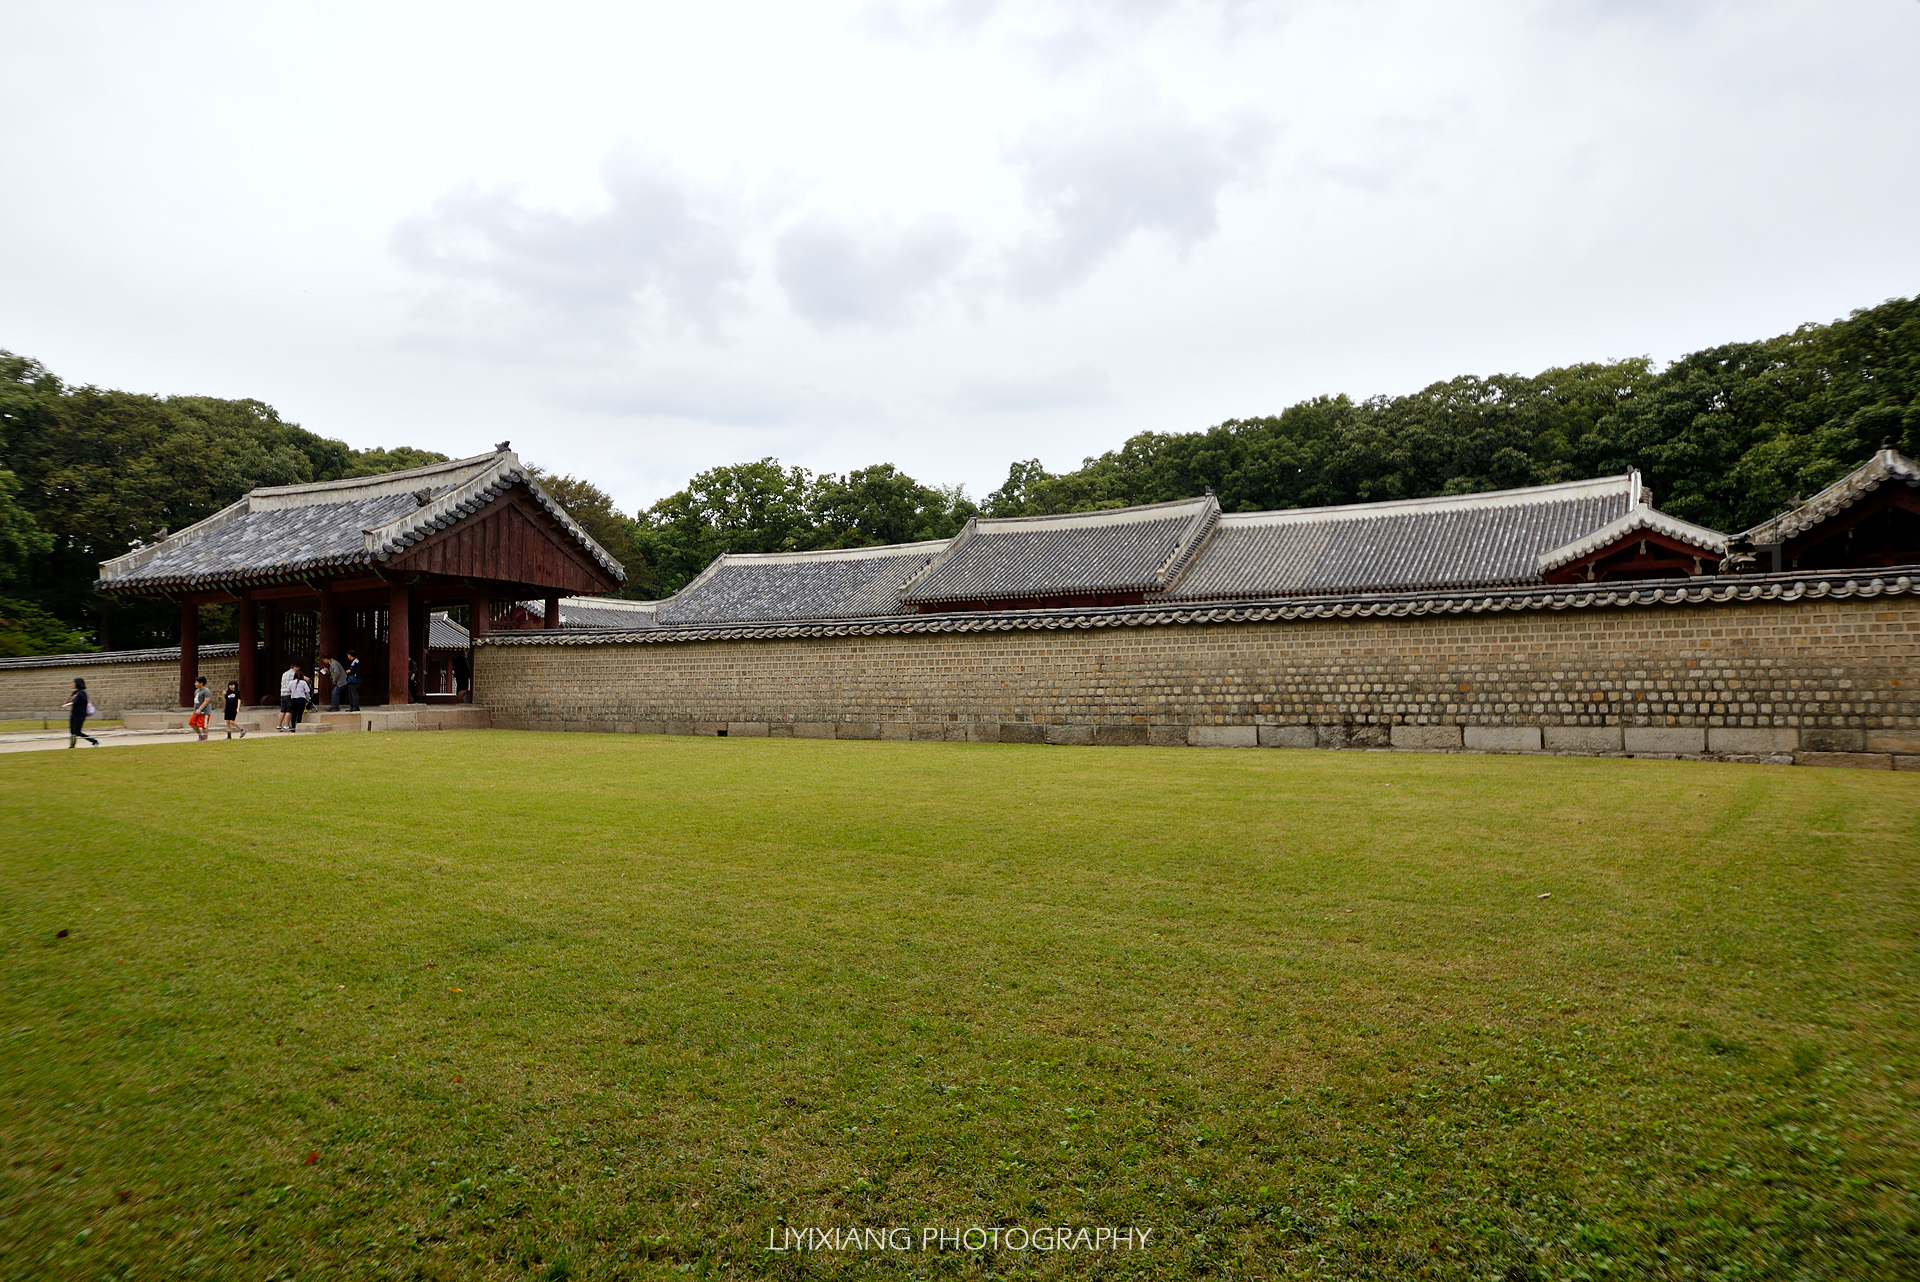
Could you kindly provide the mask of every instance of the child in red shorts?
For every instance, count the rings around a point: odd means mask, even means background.
[[[195,678],[194,696],[189,719],[189,726],[196,731],[201,741],[206,741],[212,697],[207,680],[203,675]]]

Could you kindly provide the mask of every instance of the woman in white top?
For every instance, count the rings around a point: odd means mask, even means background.
[[[290,723],[287,727],[288,732],[296,732],[311,695],[311,688],[301,671],[294,669],[295,675],[290,687]]]

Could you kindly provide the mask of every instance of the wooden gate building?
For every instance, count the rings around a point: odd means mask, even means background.
[[[166,597],[179,602],[181,623],[180,693],[188,704],[198,666],[198,607],[209,602],[237,605],[242,699],[248,706],[278,700],[277,674],[290,662],[311,670],[317,654],[356,652],[362,661],[363,700],[400,704],[419,697],[408,672],[426,673],[431,611],[456,606],[466,609],[471,632],[484,632],[498,603],[541,599],[549,627],[558,626],[560,597],[615,592],[624,583],[624,569],[539,486],[512,451],[504,446],[485,455],[367,478],[259,489],[189,528],[102,564],[96,588],[105,593]]]

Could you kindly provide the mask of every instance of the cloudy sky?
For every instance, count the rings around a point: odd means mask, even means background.
[[[8,161],[0,191],[0,347],[37,357],[72,383],[262,399],[310,429],[360,445],[408,443],[464,455],[510,437],[525,458],[597,480],[628,508],[652,502],[702,468],[771,455],[818,470],[893,461],[924,481],[993,489],[1016,457],[1065,469],[1141,430],[1188,431],[1324,393],[1399,393],[1460,372],[1532,371],[1571,360],[1679,353],[1920,292],[1920,4],[1913,0],[1493,0],[1447,5],[1409,0],[739,3],[131,3],[1,0]]]

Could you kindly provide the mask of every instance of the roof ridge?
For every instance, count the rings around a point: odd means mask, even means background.
[[[464,470],[478,469],[504,455],[518,463],[517,457],[511,450],[493,450],[483,454],[391,472],[282,486],[259,486],[248,491],[248,498],[289,498],[317,494],[346,493],[357,490],[400,491],[410,482]]]
[[[952,537],[903,543],[898,543],[839,548],[806,549],[763,553],[746,553],[724,552],[715,561],[727,560],[734,563],[753,562],[764,564],[794,563],[808,559],[831,560],[859,560],[900,553],[914,549],[943,548],[952,541]]]
[[[1638,470],[1631,470],[1625,474],[1502,490],[1307,507],[1224,513],[1222,520],[1233,524],[1278,523],[1298,519],[1324,519],[1330,516],[1347,516],[1355,519],[1435,508],[1450,509],[1561,500],[1586,490],[1597,495],[1617,491],[1631,495]]]
[[[982,525],[1011,526],[1027,523],[1037,524],[1052,521],[1074,521],[1091,525],[1104,519],[1117,521],[1137,518],[1139,514],[1157,510],[1205,504],[1211,499],[1217,507],[1217,501],[1211,493],[1179,499],[1113,508],[1099,508],[1057,513],[1023,515],[1006,517],[977,516],[972,519]]]

